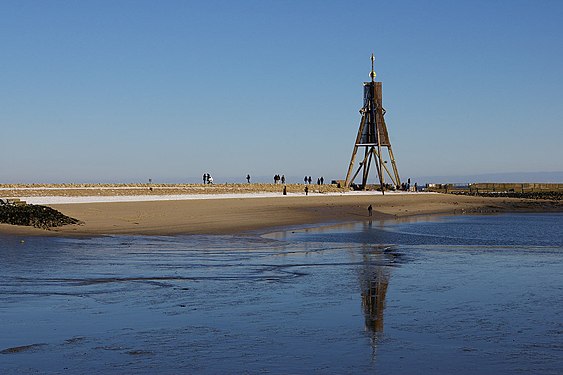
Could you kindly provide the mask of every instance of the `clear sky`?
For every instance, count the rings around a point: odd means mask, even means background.
[[[562,171],[563,163],[563,1],[449,1],[265,1],[139,1],[44,1],[4,0],[0,2],[0,182],[146,182],[183,182],[209,171],[217,181],[229,176],[284,174],[288,176],[323,175],[327,179],[344,178],[359,123],[363,81],[369,80],[370,54],[375,51],[377,79],[383,81],[383,99],[390,136],[401,176],[452,175],[500,172]]]

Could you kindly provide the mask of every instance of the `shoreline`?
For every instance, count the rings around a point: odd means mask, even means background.
[[[367,194],[322,194],[305,196],[251,197],[238,196],[226,198],[218,197],[190,200],[150,200],[127,202],[49,204],[49,206],[84,223],[79,225],[67,225],[46,230],[29,227],[0,224],[0,235],[32,236],[83,237],[111,235],[157,235],[228,234],[261,234],[276,231],[284,228],[315,227],[332,224],[369,221],[367,206],[371,204],[374,209],[372,220],[398,219],[424,215],[444,215],[521,212],[563,212],[563,202],[522,199],[476,197],[433,193],[391,194],[382,195],[371,192]]]

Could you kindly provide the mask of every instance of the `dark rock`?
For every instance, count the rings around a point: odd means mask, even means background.
[[[0,223],[10,224],[14,225],[31,226],[38,228],[47,229],[54,227],[58,227],[70,224],[80,224],[79,220],[67,216],[56,210],[46,206],[29,204],[21,205],[4,204],[0,206]]]

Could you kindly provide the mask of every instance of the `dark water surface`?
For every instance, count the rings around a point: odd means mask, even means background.
[[[436,374],[563,374],[563,214],[512,214],[493,216],[462,216],[414,222],[376,222],[276,233],[260,238],[245,236],[109,237],[85,239],[27,238],[0,236],[0,373],[171,373],[276,373],[361,374],[365,373]]]

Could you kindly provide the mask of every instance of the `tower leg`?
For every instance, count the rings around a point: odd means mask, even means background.
[[[385,164],[386,163],[382,163],[382,168],[383,166],[382,172],[382,174],[384,169],[387,173],[387,174],[391,180],[395,185],[397,185],[397,181],[396,180],[393,176],[393,175]],[[375,149],[374,152],[376,152]]]
[[[395,183],[396,187],[399,187],[401,184],[399,175],[395,160],[392,150],[391,146],[389,144],[388,149],[390,159],[394,173],[395,177]]]
[[[350,177],[353,170],[354,165],[358,148],[358,146],[354,146],[352,154],[351,159],[347,173],[345,181],[345,187],[349,187],[355,176],[351,178]]]
[[[350,182],[355,180],[355,179],[359,173],[362,169],[364,165],[367,161],[367,154],[361,162],[358,168],[352,177],[351,176]]]
[[[372,157],[371,151],[366,146],[365,151],[365,156],[364,160],[363,167],[362,186],[361,184],[362,190],[365,190],[367,183],[368,175]]]
[[[380,167],[380,163],[378,161],[378,157],[377,152],[375,146],[374,148],[373,146],[371,151],[374,156],[376,168],[377,174],[378,179],[381,184],[382,172],[382,171]]]
[[[384,182],[383,163],[381,151],[381,138],[379,135],[377,140],[378,142],[377,148],[378,154],[378,164],[379,166],[378,171],[379,171],[380,187],[383,195],[384,193]]]
[[[366,118],[365,114],[363,114],[361,119],[359,128],[356,140],[352,154],[351,159],[347,173],[345,183],[345,187],[349,187],[354,178],[350,179],[350,176],[352,172],[357,152],[358,146],[357,146],[360,142],[363,131],[365,126]]]

